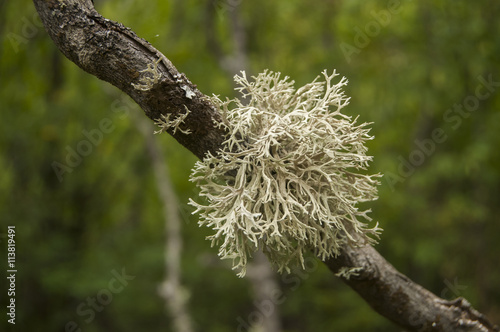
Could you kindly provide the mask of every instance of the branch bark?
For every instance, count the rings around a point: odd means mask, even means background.
[[[180,73],[166,57],[149,43],[121,24],[104,18],[94,9],[91,0],[33,0],[34,4],[49,35],[64,55],[83,70],[117,87],[129,95],[143,110],[150,119],[155,120],[172,113],[172,118],[185,113],[186,106],[191,112],[184,122],[186,127],[192,131],[192,135],[185,135],[181,131],[169,132],[174,138],[200,158],[208,151],[215,153],[223,141],[224,131],[220,128],[214,128],[213,121],[220,120],[219,114],[208,100],[184,74]],[[158,61],[159,80],[149,91],[142,91],[133,87],[132,83],[139,84],[144,74],[140,72]]]
[[[184,121],[185,129],[190,129],[192,133],[187,136],[180,131],[169,132],[184,146],[201,159],[208,152],[215,153],[222,144],[224,135],[223,129],[214,126],[213,122],[221,118],[213,106],[188,78],[177,70],[167,58],[149,43],[121,24],[103,18],[93,7],[91,0],[32,0],[48,33],[63,54],[85,71],[116,86],[134,99],[149,118],[154,120],[169,114],[176,116],[185,113],[186,106],[191,112]],[[340,256],[325,262],[332,272],[355,271],[349,278],[341,278],[380,314],[409,331],[499,331],[498,327],[492,324],[463,298],[450,301],[443,300],[400,273],[373,248],[373,247],[367,245],[358,247],[346,246]],[[138,84],[143,70],[157,61],[160,78],[149,91],[141,91],[134,88],[131,83]]]
[[[498,327],[489,322],[485,316],[473,308],[469,302],[461,297],[451,301],[444,300],[411,280],[399,272],[389,263],[369,244],[359,247],[346,246],[339,257],[324,262],[333,273],[338,274],[349,269],[354,269],[350,277],[341,276],[342,280],[362,297],[376,312],[409,331],[460,331],[499,331]]]

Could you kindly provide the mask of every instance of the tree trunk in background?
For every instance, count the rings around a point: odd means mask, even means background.
[[[225,54],[214,32],[216,31],[215,21],[217,17],[216,7],[214,2],[208,0],[206,11],[206,34],[210,50],[226,73],[232,78],[243,70],[248,71],[248,59],[246,49],[246,33],[240,17],[240,6],[236,5],[230,8],[226,13],[229,17],[229,33],[231,37],[232,45],[232,52],[229,54]],[[276,273],[274,272],[270,263],[262,252],[258,250],[255,254],[253,262],[248,265],[247,276],[252,285],[255,306],[254,310],[263,309],[256,307],[265,303],[271,306],[266,314],[262,316],[262,323],[258,326],[251,326],[260,332],[279,332],[282,330],[279,306],[273,302],[276,300],[272,298],[274,292],[282,290],[276,279]]]
[[[188,291],[181,285],[181,260],[182,248],[181,219],[178,211],[179,205],[177,197],[170,181],[169,173],[163,152],[158,145],[153,133],[153,126],[142,117],[136,116],[136,124],[139,130],[144,136],[147,150],[151,159],[159,195],[163,207],[165,228],[165,279],[159,288],[159,293],[165,301],[166,307],[172,319],[175,332],[193,332],[192,320],[188,312],[187,305]]]
[[[91,0],[33,0],[35,6],[49,35],[64,54],[82,69],[116,86],[134,99],[145,112],[148,117],[154,120],[169,114],[178,115],[183,114],[186,106],[191,112],[185,121],[185,128],[190,130],[192,134],[186,135],[180,131],[169,131],[179,142],[201,159],[208,152],[215,153],[223,142],[224,132],[222,128],[214,127],[213,121],[221,118],[216,110],[199,90],[183,74],[179,73],[167,58],[147,42],[122,25],[105,19],[94,10]],[[341,278],[379,313],[409,331],[499,331],[485,317],[471,307],[469,303],[462,298],[452,301],[443,300],[412,281],[397,271],[371,246],[350,247],[346,246],[339,257],[324,262],[335,273],[345,277]],[[156,63],[160,79],[147,91],[136,90],[131,83],[138,84],[144,69]]]

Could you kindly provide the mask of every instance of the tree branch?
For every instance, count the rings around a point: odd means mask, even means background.
[[[180,131],[168,130],[180,143],[201,159],[208,152],[215,153],[223,142],[224,131],[212,124],[221,118],[207,98],[188,79],[184,74],[179,73],[169,60],[149,43],[121,24],[105,19],[95,11],[90,0],[32,0],[48,33],[63,54],[85,71],[114,85],[134,99],[145,112],[148,117],[154,120],[169,114],[175,117],[185,113],[185,106],[191,111],[182,125],[192,133],[187,135]],[[390,320],[410,331],[499,331],[498,327],[494,326],[481,314],[472,308],[468,302],[461,298],[451,301],[443,300],[412,281],[397,271],[372,247],[367,245],[359,247],[346,246],[340,256],[325,262],[332,272],[343,275],[342,279],[378,312]],[[159,80],[145,91],[136,89],[131,83],[138,84],[148,65],[158,63]]]
[[[461,297],[451,301],[440,298],[400,273],[389,263],[370,245],[358,247],[346,246],[339,257],[324,262],[335,275],[347,269],[354,269],[352,274],[348,277],[342,276],[342,280],[354,290],[378,313],[400,326],[410,331],[498,331],[498,327],[489,322],[486,317],[471,307],[470,303]]]
[[[180,143],[201,159],[207,151],[214,153],[222,143],[224,134],[223,129],[214,127],[213,122],[221,119],[212,105],[206,98],[186,76],[178,71],[166,57],[149,43],[121,24],[104,18],[94,9],[90,0],[34,0],[34,4],[49,35],[65,56],[85,71],[117,87],[129,95],[145,112],[150,119],[155,120],[161,116],[170,114],[174,117],[184,113],[186,106],[191,112],[183,124],[192,131],[192,135],[186,135],[180,131],[170,132]],[[139,84],[146,68],[158,61],[159,81],[146,91],[135,89],[132,83]]]

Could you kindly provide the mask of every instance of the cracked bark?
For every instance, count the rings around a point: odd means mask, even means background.
[[[178,131],[172,136],[199,158],[203,158],[207,151],[214,153],[222,143],[224,134],[223,129],[213,128],[213,120],[220,120],[219,114],[207,99],[185,75],[179,72],[166,57],[146,41],[121,24],[104,18],[95,10],[90,0],[53,0],[39,1],[35,0],[34,4],[49,35],[64,55],[82,69],[91,74],[110,83],[129,95],[144,111],[151,120],[159,119],[161,115],[172,114],[172,118],[185,112],[184,105],[192,112],[185,121],[185,127],[191,129],[193,135],[185,135]],[[140,84],[144,69],[150,64],[159,61],[158,69],[162,79],[148,91],[141,91],[134,88],[131,83]]]
[[[146,41],[121,24],[105,19],[94,9],[91,0],[32,0],[48,33],[63,54],[81,68],[91,74],[114,85],[134,99],[149,118],[153,120],[171,113],[174,117],[185,112],[185,105],[191,112],[185,121],[183,129],[189,129],[193,132],[188,136],[179,131],[172,135],[184,146],[200,159],[208,152],[215,153],[223,142],[224,130],[213,125],[220,117],[215,108],[187,77],[178,71],[166,57]],[[471,307],[467,301],[461,298],[451,301],[444,300],[418,285],[392,267],[372,246],[346,247],[339,257],[324,262],[333,273],[338,273],[341,268],[359,268],[359,274],[343,280],[380,314],[409,331],[499,331],[498,327],[493,325],[480,313]],[[149,91],[140,91],[133,88],[132,83],[138,84],[143,70],[150,64],[159,60],[161,79]],[[193,95],[187,93],[187,89],[193,91]]]

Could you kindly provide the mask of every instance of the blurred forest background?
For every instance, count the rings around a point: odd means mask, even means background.
[[[313,80],[324,69],[337,71],[349,79],[347,93],[352,99],[345,111],[371,124],[375,139],[369,143],[369,153],[375,157],[370,171],[386,174],[379,188],[379,200],[371,203],[372,217],[385,229],[377,249],[404,274],[447,300],[462,295],[494,322],[500,323],[500,201],[500,20],[500,1],[355,1],[173,0],[169,1],[95,0],[96,9],[105,17],[123,23],[158,48],[205,93],[234,97],[232,75],[244,66],[250,75],[268,68],[295,79],[297,87]],[[84,72],[62,56],[41,26],[31,1],[0,1],[0,106],[0,255],[5,263],[7,225],[16,225],[17,260],[16,331],[64,331],[70,321],[85,331],[175,331],[165,302],[158,290],[165,277],[165,207],[160,197],[147,137],[139,129],[145,114],[117,89]],[[198,194],[188,177],[196,158],[165,133],[152,140],[158,145],[178,202],[182,240],[181,281],[194,331],[249,331],[247,323],[262,319],[251,278],[238,279],[227,263],[218,261],[216,248],[204,239],[211,231],[199,228],[187,201]],[[283,331],[400,331],[374,311],[319,262],[305,270],[273,278],[282,295],[276,309]],[[52,163],[67,164],[68,153],[79,150],[89,152],[80,159],[73,157],[69,171],[57,175]],[[7,282],[1,277],[1,330],[10,329],[5,316]],[[117,292],[109,293],[111,280],[124,271],[130,277]],[[87,298],[98,296],[104,304],[90,314]],[[84,133],[100,130],[103,138],[94,137],[95,145]]]

